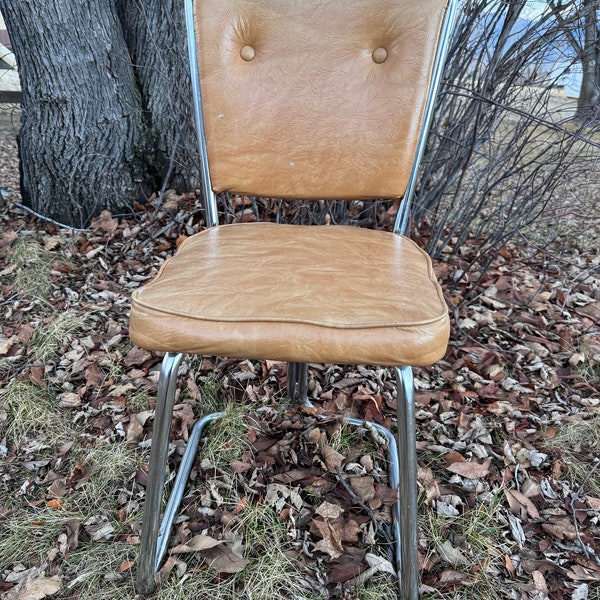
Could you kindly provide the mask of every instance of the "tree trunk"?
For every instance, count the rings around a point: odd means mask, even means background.
[[[160,180],[167,178],[168,185],[181,191],[199,183],[199,162],[192,110],[191,92],[183,0],[117,0],[117,8],[140,88],[147,120],[155,141],[156,163]]]
[[[114,212],[128,209],[137,186],[145,176],[145,158],[139,153],[145,141],[140,97],[114,5],[110,0],[87,0],[71,3],[64,0],[20,1],[0,0],[0,7],[5,19],[19,67],[22,89],[22,127],[18,140],[21,165],[21,186],[24,203],[35,210],[63,223],[79,226],[87,224],[90,218],[105,208]]]
[[[584,29],[584,39],[582,53],[582,82],[577,109],[577,116],[581,118],[591,118],[598,117],[600,112],[600,36],[598,20],[598,10],[600,10],[600,0],[583,0],[582,8]]]

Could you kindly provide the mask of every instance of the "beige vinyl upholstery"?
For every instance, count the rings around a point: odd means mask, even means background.
[[[446,0],[329,0],[323,3],[307,0],[203,0],[196,2],[197,30],[203,110],[212,185],[215,190],[278,198],[357,199],[402,197],[412,162]]]
[[[223,226],[206,230],[187,239],[174,258],[165,263],[156,279],[133,295],[130,336],[140,346],[155,350],[270,359],[283,361],[395,365],[428,365],[442,357],[446,349],[449,327],[447,308],[434,275],[429,257],[406,237],[352,227],[316,227],[257,223]]]

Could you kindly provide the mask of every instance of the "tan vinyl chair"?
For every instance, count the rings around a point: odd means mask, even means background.
[[[160,514],[177,372],[183,352],[288,362],[288,394],[306,403],[307,363],[374,364],[395,367],[398,386],[398,453],[393,435],[386,430],[395,465],[390,484],[399,486],[399,501],[394,510],[400,593],[402,598],[418,598],[416,459],[412,366],[430,365],[444,355],[450,330],[447,308],[428,255],[403,234],[407,228],[410,200],[446,52],[455,7],[451,0],[185,0],[194,102],[202,167],[207,229],[185,240],[174,257],[166,261],[155,280],[132,294],[130,338],[145,349],[167,352],[160,374],[138,572],[139,591],[151,593],[204,424],[220,415],[204,417],[195,427],[160,526]],[[303,200],[404,198],[392,232],[340,226],[307,226],[266,223],[218,225],[215,192]]]

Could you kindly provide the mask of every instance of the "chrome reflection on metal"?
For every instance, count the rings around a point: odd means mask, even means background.
[[[154,420],[152,441],[142,528],[137,578],[139,591],[143,594],[150,594],[155,586],[154,580],[155,562],[161,503],[166,473],[170,430],[175,396],[178,369],[182,359],[182,354],[167,353],[163,360],[160,374]]]
[[[302,404],[308,406],[313,406],[311,402],[308,399],[308,363],[291,362],[287,362],[287,390],[288,398],[294,403]]]
[[[207,228],[219,225],[216,197],[212,187],[209,169],[207,151],[200,87],[199,70],[196,47],[193,0],[185,0],[185,17],[191,82],[197,138],[201,164],[201,173],[203,197]]]
[[[446,10],[433,67],[432,77],[425,105],[421,129],[418,140],[414,160],[400,208],[397,213],[393,229],[394,233],[405,235],[408,231],[411,203],[417,181],[419,168],[425,149],[435,103],[442,76],[451,38],[455,17],[457,13],[457,0],[450,0]]]
[[[391,431],[385,427],[376,423],[353,418],[345,418],[345,421],[354,426],[359,426],[373,427],[376,431],[387,439],[388,443],[388,456],[389,464],[388,471],[389,487],[393,489],[399,489],[400,469],[398,449],[396,439]],[[395,547],[394,558],[399,580],[400,578],[399,572],[401,561],[401,543],[400,545],[401,534],[400,530],[401,524],[400,514],[401,497],[392,507],[393,526],[395,542]]]
[[[400,577],[399,581],[402,599],[417,600],[419,596],[418,547],[417,465],[416,446],[416,428],[413,373],[411,367],[395,367],[397,386],[397,412],[399,469],[402,474],[399,487],[400,558],[399,565]]]
[[[154,567],[156,573],[159,569],[162,561],[167,549],[170,534],[177,511],[181,502],[190,473],[195,460],[197,449],[202,436],[203,430],[208,423],[223,416],[223,412],[217,412],[204,416],[195,423],[180,464],[176,478],[164,513],[159,532]]]

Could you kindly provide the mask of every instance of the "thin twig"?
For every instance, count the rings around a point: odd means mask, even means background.
[[[353,489],[349,485],[345,479],[339,467],[337,465],[335,468],[336,475],[339,481],[350,495],[354,501],[362,507],[367,513],[371,519],[375,527],[378,528],[378,523],[374,511],[361,500]]]
[[[175,163],[175,155],[181,134],[182,125],[180,124],[177,130],[176,136],[172,146],[171,152],[170,154],[168,168],[164,178],[163,183],[158,195],[158,201],[153,216],[155,218],[158,212],[161,207],[163,199],[165,193],[173,171]]]
[[[72,231],[79,232],[89,232],[92,230],[88,228],[83,229],[64,224],[53,219],[45,216],[22,204],[13,200],[12,204],[18,208],[23,210],[35,216],[40,219],[54,224],[62,228],[68,229]]]

